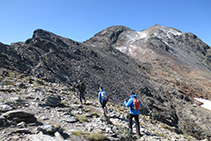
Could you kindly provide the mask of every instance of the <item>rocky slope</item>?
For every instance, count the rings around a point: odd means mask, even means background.
[[[107,104],[108,112],[106,118],[102,113],[99,103],[96,100],[87,98],[87,105],[81,105],[77,93],[68,87],[57,83],[50,83],[27,74],[21,74],[17,72],[1,69],[0,71],[9,74],[6,76],[1,73],[0,77],[2,82],[0,89],[0,133],[0,140],[9,141],[62,141],[101,140],[145,140],[149,141],[164,140],[198,140],[193,137],[183,134],[178,134],[176,128],[154,120],[147,116],[141,115],[140,117],[141,133],[143,136],[138,139],[134,133],[133,135],[128,134],[128,130],[127,109],[110,102]],[[134,124],[133,129],[135,134],[135,124]]]
[[[184,39],[180,37],[182,33],[174,29],[171,29],[174,34],[171,34],[166,31],[161,32],[157,25],[148,31],[143,31],[139,33],[126,27],[120,26],[116,26],[108,28],[98,33],[92,38],[84,43],[80,43],[66,38],[61,37],[49,32],[39,29],[34,32],[33,37],[25,42],[15,43],[9,46],[1,44],[2,51],[0,56],[2,67],[21,73],[30,68],[30,75],[33,76],[37,73],[40,73],[43,80],[68,86],[70,90],[73,90],[75,85],[78,80],[84,81],[87,86],[87,95],[91,98],[96,98],[97,94],[98,86],[102,85],[109,94],[110,102],[122,105],[123,99],[127,98],[130,92],[134,90],[140,98],[142,103],[142,114],[163,122],[171,126],[176,128],[177,132],[191,135],[199,139],[210,138],[211,134],[210,129],[211,120],[210,111],[192,105],[194,104],[193,96],[210,99],[210,72],[209,47],[194,36],[185,36]],[[182,46],[174,39],[172,42],[169,37],[179,38]],[[189,44],[190,40],[194,43],[184,51],[185,46]],[[8,75],[7,71],[3,71],[2,75]],[[192,57],[187,56],[188,51]],[[128,53],[133,56],[131,57],[125,54]],[[142,46],[146,51],[144,54]],[[189,58],[189,62],[184,60]],[[192,46],[194,51],[190,50]],[[169,46],[165,43],[172,44]],[[195,51],[196,48],[200,51]]]

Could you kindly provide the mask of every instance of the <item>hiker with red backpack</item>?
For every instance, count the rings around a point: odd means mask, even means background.
[[[141,137],[140,130],[139,117],[141,104],[134,92],[133,91],[130,95],[130,99],[127,101],[125,98],[124,102],[125,106],[129,108],[130,108],[129,111],[130,115],[129,116],[129,129],[131,133],[133,133],[132,130],[132,121],[133,117],[135,118],[136,130],[136,134],[140,137]]]
[[[105,114],[107,110],[106,105],[107,101],[108,103],[108,98],[107,93],[108,92],[104,91],[102,86],[100,86],[99,89],[100,91],[98,95],[98,99],[101,104],[104,115]]]

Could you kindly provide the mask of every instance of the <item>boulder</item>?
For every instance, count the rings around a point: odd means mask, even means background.
[[[48,95],[45,99],[45,104],[49,106],[55,107],[59,105],[61,102],[61,97],[58,95],[50,95],[49,97]]]
[[[1,115],[8,121],[10,121],[7,123],[19,123],[23,121],[27,123],[30,123],[37,122],[37,119],[35,118],[33,113],[31,113],[21,110],[11,110],[13,111],[9,111]]]
[[[48,135],[46,135],[41,132],[39,134],[29,135],[28,134],[28,139],[29,137],[30,141],[59,141],[53,137],[52,137]]]
[[[11,97],[10,100],[11,104],[12,102],[12,105],[27,105],[27,102],[25,98],[18,96],[16,97]]]
[[[4,117],[9,118],[20,117],[21,118],[34,117],[34,115],[35,114],[31,113],[21,110],[11,110],[13,111],[9,111],[3,114]]]
[[[37,131],[41,131],[45,134],[53,134],[58,130],[52,125],[44,125],[42,126],[37,128]]]
[[[77,117],[73,116],[71,116],[67,119],[65,119],[63,120],[69,123],[74,123],[78,121]]]
[[[12,107],[6,104],[2,104],[1,106],[0,104],[0,112],[6,112],[12,110]]]

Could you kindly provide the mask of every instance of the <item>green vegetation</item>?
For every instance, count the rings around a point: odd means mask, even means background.
[[[106,137],[104,134],[98,133],[90,133],[86,136],[85,136],[88,140],[93,141],[103,141],[107,138]]]
[[[172,127],[166,124],[161,125],[162,128],[169,130],[173,132],[176,132],[177,128],[176,130],[176,127]]]
[[[80,136],[78,137],[83,136],[90,141],[104,141],[106,138],[107,137],[103,134],[99,132],[100,133],[93,133],[82,131],[72,131],[72,134],[76,136]]]
[[[95,111],[93,114],[94,119],[95,118],[99,117],[99,116]]]
[[[185,134],[184,133],[184,137],[189,141],[192,141],[194,139],[192,137]]]
[[[78,115],[77,117],[79,121],[79,122],[84,123],[88,121],[88,118],[84,115]]]
[[[83,111],[86,112],[86,113],[92,111],[89,109],[84,108]]]
[[[79,137],[85,134],[85,132],[83,131],[72,131],[72,134],[76,136],[80,136]]]
[[[163,138],[165,138],[167,137],[163,134],[162,133],[154,132],[154,134],[159,136]]]

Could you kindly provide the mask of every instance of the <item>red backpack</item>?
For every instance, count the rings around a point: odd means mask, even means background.
[[[134,98],[133,101],[133,105],[134,105],[133,109],[135,110],[139,110],[140,108],[140,102],[138,98]]]

